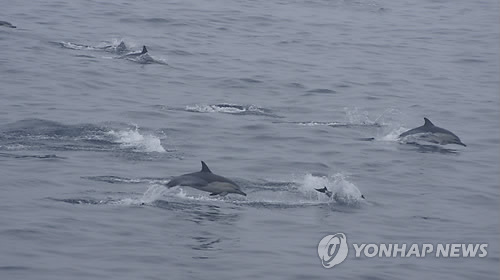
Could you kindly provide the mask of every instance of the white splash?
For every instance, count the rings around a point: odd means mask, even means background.
[[[361,193],[354,183],[347,180],[346,175],[339,173],[329,177],[323,176],[314,176],[311,174],[307,174],[300,180],[296,182],[299,186],[299,190],[306,194],[318,196],[318,199],[323,200],[332,199],[339,203],[350,205],[357,204],[362,200],[362,195]],[[328,198],[327,196],[316,191],[315,189],[321,189],[325,187],[333,193],[332,198]]]
[[[362,194],[360,191],[352,182],[348,181],[345,175],[339,173],[333,176],[333,187],[331,191],[334,193],[334,197],[337,202],[348,204],[359,203],[362,198]]]
[[[186,111],[204,113],[212,113],[217,112],[219,113],[238,114],[249,112],[260,114],[265,114],[266,112],[262,109],[257,106],[253,105],[242,105],[226,103],[220,103],[222,104],[204,105],[197,104],[193,105],[187,105],[185,108]]]
[[[245,112],[246,110],[243,108],[237,107],[238,105],[231,106],[231,104],[225,104],[229,106],[206,105],[202,105],[197,104],[193,105],[188,105],[185,107],[186,111],[205,113],[215,113],[213,112],[228,113],[233,114]]]
[[[61,41],[63,42],[59,42],[61,46],[68,49],[79,50],[94,50],[95,48],[88,46],[76,44],[69,42]]]
[[[153,135],[144,135],[140,133],[138,127],[136,127],[133,129],[118,131],[111,130],[108,133],[116,138],[116,142],[121,144],[122,147],[135,149],[139,151],[146,152],[155,152],[162,153],[166,152],[166,151],[161,144],[161,140],[157,137]]]
[[[150,203],[161,198],[168,189],[163,185],[156,184],[152,184],[146,191],[143,195],[144,196],[140,199],[141,203],[149,204]]]
[[[381,141],[390,141],[394,142],[395,141],[399,141],[399,135],[404,132],[408,130],[407,129],[403,127],[398,127],[400,128],[394,128],[392,129],[384,135],[377,137],[376,140]]]
[[[308,122],[298,122],[297,125],[306,126],[335,126],[346,125],[345,123],[337,122],[324,122],[310,121]]]

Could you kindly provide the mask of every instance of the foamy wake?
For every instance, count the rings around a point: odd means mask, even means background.
[[[107,133],[115,138],[115,142],[119,143],[122,147],[126,148],[130,148],[138,151],[147,152],[155,152],[162,153],[166,152],[166,151],[161,144],[161,140],[157,136],[151,135],[144,135],[140,133],[138,127],[132,129],[116,131],[112,130]]]
[[[344,127],[380,127],[385,125],[383,119],[386,114],[387,110],[381,115],[375,119],[370,117],[367,111],[360,111],[357,107],[349,108],[345,107],[344,109],[345,113],[344,121],[316,121],[296,122],[296,124],[306,126],[321,126]]]
[[[192,105],[187,105],[185,108],[186,111],[204,113],[212,113],[216,112],[220,113],[237,114],[248,112],[264,114],[264,110],[254,105],[249,105],[247,106],[235,104],[223,103],[224,104],[202,105],[198,104]]]
[[[346,123],[354,125],[375,125],[377,124],[378,118],[376,120],[372,120],[369,116],[367,112],[361,112],[357,107],[351,108],[344,107]]]
[[[149,204],[157,200],[161,199],[164,195],[166,193],[170,191],[170,190],[165,187],[164,185],[160,184],[153,184],[148,187],[148,188],[142,196],[143,197],[129,198],[124,198],[113,202],[113,204],[124,205],[140,205]]]
[[[68,42],[63,41],[58,43],[63,47],[68,49],[79,50],[94,50],[96,49],[90,46],[87,46],[73,43],[69,42]]]

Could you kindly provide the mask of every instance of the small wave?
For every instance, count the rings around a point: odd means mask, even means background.
[[[459,59],[452,62],[457,63],[472,64],[485,63],[488,61],[482,59],[472,58],[461,58],[463,59]]]
[[[74,43],[62,41],[61,42],[57,42],[60,46],[67,49],[78,50],[95,50],[97,49],[91,46]]]
[[[257,105],[244,105],[225,103],[220,104],[204,105],[195,104],[197,105],[189,105],[185,107],[185,110],[189,112],[206,113],[221,113],[241,115],[262,115],[264,116],[279,117],[273,114],[271,110],[256,106]]]
[[[109,199],[107,200],[88,199],[84,198],[67,198],[63,199],[55,198],[47,198],[54,201],[67,203],[72,204],[92,205],[98,205],[107,204],[111,202],[112,200]]]
[[[446,148],[438,144],[428,144],[427,142],[418,140],[414,141],[402,138],[404,139],[399,139],[399,143],[404,144],[408,144],[409,147],[413,147],[416,148],[417,152],[424,153],[432,153],[451,154],[458,154],[459,150],[454,149]]]
[[[65,159],[64,157],[60,157],[54,154],[38,155],[27,155],[19,154],[1,153],[0,151],[0,157],[16,158],[21,159],[27,158],[44,159]],[[1,149],[1,145],[0,147]]]
[[[315,93],[332,94],[337,92],[334,90],[322,88],[318,88],[316,89],[308,90],[307,92],[311,93]]]
[[[153,152],[164,153],[166,151],[161,144],[161,140],[158,136],[146,134],[142,134],[137,126],[133,128],[117,129],[89,124],[85,124],[67,125],[52,121],[37,119],[28,119],[19,121],[0,127],[0,149],[5,150],[14,151],[36,149],[45,149],[69,151],[73,150],[82,151],[113,151],[119,149],[124,149],[137,152]]]
[[[327,202],[318,201],[302,200],[292,201],[274,200],[270,200],[262,199],[264,200],[242,201],[236,201],[233,203],[240,205],[244,205],[256,208],[264,208],[269,209],[271,208],[278,209],[299,208],[311,206],[316,206],[324,204],[327,204]]]
[[[321,126],[340,127],[344,127],[348,128],[357,127],[379,127],[382,125],[375,123],[357,123],[357,124],[342,122],[334,122],[336,121],[330,122],[310,121],[306,121],[308,122],[292,122],[292,123],[303,126]]]
[[[109,183],[132,183],[136,184],[144,182],[143,180],[139,179],[132,179],[114,176],[84,176],[80,178],[96,181],[99,181]]]
[[[324,122],[320,121],[304,121],[300,122],[282,122],[285,123],[289,123],[298,125],[303,126],[324,126],[345,128],[364,127],[382,127],[382,125],[377,123],[352,123],[337,121]]]
[[[383,117],[385,113],[374,119],[370,117],[367,112],[362,112],[357,108],[344,108],[345,114],[345,120],[341,121],[308,121],[290,122],[286,122],[303,126],[325,126],[345,128],[366,127],[382,127],[386,125],[383,121]]]
[[[18,266],[10,265],[12,266],[6,265],[2,266],[0,266],[0,271],[21,271],[30,270],[33,268],[26,266]]]
[[[107,202],[113,205],[136,206],[150,205],[154,202],[160,199],[165,193],[169,191],[164,185],[158,184],[154,184],[150,186],[141,197],[136,197],[124,198],[111,201]]]
[[[171,19],[163,18],[148,18],[144,19],[144,21],[152,23],[170,23],[174,20]]]
[[[262,83],[262,81],[256,79],[248,78],[241,78],[240,80],[244,82],[251,83]]]

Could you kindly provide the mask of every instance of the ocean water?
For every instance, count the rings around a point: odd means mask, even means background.
[[[385,0],[237,1],[20,1],[2,2],[0,19],[16,25],[16,29],[0,26],[0,279],[309,279],[325,278],[346,279],[499,279],[499,188],[500,184],[499,1],[389,1]],[[488,243],[488,255],[484,258],[409,258],[355,257],[353,250],[342,264],[330,269],[323,268],[316,249],[323,236],[344,232],[349,243]],[[167,189],[163,186],[174,176],[199,170],[203,159],[214,172],[235,180],[249,196],[212,197],[187,187]],[[458,135],[467,146],[407,145],[396,138],[400,133],[423,124],[423,116]],[[313,189],[325,186],[336,195],[331,199]],[[145,44],[150,52],[143,56],[125,56],[131,52],[139,52]]]

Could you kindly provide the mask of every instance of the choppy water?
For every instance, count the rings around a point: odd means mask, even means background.
[[[2,3],[0,19],[18,26],[14,30],[0,25],[0,275],[2,279],[256,279],[362,278],[367,279],[499,279],[499,54],[498,1],[312,1],[111,1],[13,1]],[[353,251],[340,266],[324,270],[317,255],[317,244],[324,235],[344,232],[352,243],[488,243],[488,257],[479,259],[425,258],[354,258]],[[200,170],[200,160],[204,160],[214,172],[235,180],[249,196],[212,197],[190,188],[165,189],[163,185],[174,175]],[[422,124],[424,116],[459,135],[467,147],[406,145],[397,141],[399,133]],[[139,50],[146,44],[149,54],[128,59],[122,55]],[[334,192],[336,199],[330,199],[312,189],[326,186]]]

